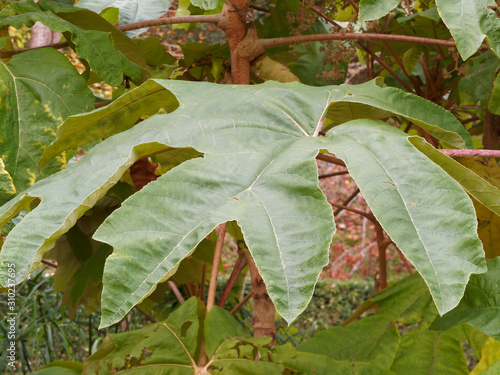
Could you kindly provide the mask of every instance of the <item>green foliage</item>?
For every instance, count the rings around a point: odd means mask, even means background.
[[[50,145],[45,151],[39,163],[43,166],[67,148],[75,149],[99,139],[105,139],[112,135],[128,129],[133,126],[138,119],[142,116],[147,116],[155,114],[160,108],[164,107],[169,112],[175,109],[177,105],[175,98],[162,86],[154,81],[149,81],[141,86],[132,90],[126,95],[119,98],[107,106],[92,112],[92,118],[79,116],[72,117],[67,121],[65,126],[58,129],[57,138],[57,143]]]
[[[500,22],[493,8],[497,6],[494,0],[462,0],[456,1],[436,0],[436,4],[443,22],[447,25],[457,44],[457,47],[463,59],[471,57],[478,49],[485,38],[487,36],[490,46],[498,56],[500,53]]]
[[[4,165],[3,173],[7,181],[3,190],[6,194],[0,203],[4,203],[15,193],[20,193],[41,177],[38,165],[44,148],[52,142],[57,127],[70,115],[88,111],[92,108],[93,100],[91,92],[76,70],[63,55],[53,49],[48,48],[31,51],[15,56],[7,63],[0,62],[0,78],[1,90],[5,99],[1,102],[0,113],[2,124],[0,128],[0,140],[3,145],[1,155]],[[64,158],[59,157],[46,168],[44,173],[51,174],[62,168],[66,163]],[[30,69],[34,61],[38,61],[41,66],[36,69]]]
[[[488,263],[488,272],[481,275],[473,275],[465,291],[464,297],[456,308],[443,316],[436,319],[430,328],[437,329],[448,329],[453,326],[464,323],[468,323],[475,328],[482,331],[493,338],[499,340],[500,336],[498,309],[500,308],[500,301],[498,293],[497,294],[500,268],[500,257],[498,257]]]
[[[420,138],[416,137],[410,137],[409,140],[413,145],[448,173],[452,177],[473,197],[483,204],[488,209],[500,216],[500,190],[493,184],[484,179],[479,177],[477,173],[470,169],[465,167],[458,162],[438,151]]]
[[[86,356],[81,344],[85,337],[82,327],[71,321],[62,314],[62,296],[54,292],[50,277],[46,277],[46,273],[50,272],[46,266],[32,273],[31,278],[17,288],[16,304],[18,309],[17,322],[17,339],[16,348],[20,354],[20,359],[23,369],[30,365],[35,366],[48,363],[59,358],[61,354],[68,358],[81,361]],[[7,359],[5,357],[11,340],[6,339],[9,326],[5,319],[0,326],[0,331],[2,359],[0,369],[1,373],[8,373]],[[7,311],[7,301],[5,298],[0,305],[1,311]]]
[[[470,272],[479,273],[484,272],[484,261],[482,247],[477,235],[473,208],[469,199],[457,183],[424,156],[415,151],[404,134],[391,127],[386,129],[373,122],[357,120],[350,123],[350,127],[334,128],[332,136],[337,147],[332,147],[336,155],[345,161],[352,176],[379,222],[424,278],[440,313],[448,312],[463,295],[463,286],[467,283]],[[408,155],[408,160],[412,160],[412,165],[433,177],[429,179],[416,173],[400,175],[403,170],[401,161],[396,159],[396,155]],[[466,272],[466,276],[458,272],[451,277],[441,278],[453,258],[461,265],[456,268]],[[454,232],[460,230],[463,236],[457,243]],[[430,202],[442,202],[440,209],[436,210]],[[452,230],[451,220],[460,226]],[[446,190],[446,194],[433,195],[440,190]],[[450,250],[444,253],[439,250],[449,246]],[[435,227],[440,227],[439,235],[436,235]],[[393,153],[392,158],[388,150],[389,145]],[[441,294],[445,291],[446,297]]]
[[[129,60],[126,56],[119,52],[110,40],[108,32],[93,30],[86,30],[58,16],[65,13],[80,12],[85,14],[76,16],[86,18],[88,22],[93,22],[93,18],[99,19],[99,15],[83,10],[77,10],[50,0],[46,0],[41,2],[42,9],[30,9],[27,11],[24,9],[19,9],[20,14],[3,19],[0,23],[0,26],[7,25],[11,25],[18,28],[24,25],[31,27],[37,20],[57,32],[66,33],[67,38],[74,46],[77,54],[88,63],[98,76],[111,85],[118,86],[123,80],[124,76],[128,76],[134,81],[139,81],[141,73],[140,66]]]
[[[461,188],[443,172],[411,146],[402,132],[371,120],[358,120],[335,127],[327,138],[312,137],[322,116],[342,118],[342,102],[362,102],[368,117],[386,116],[386,112],[371,110],[366,104],[387,110],[390,105],[377,96],[376,86],[370,85],[371,93],[364,86],[334,87],[328,90],[296,85],[267,84],[263,87],[251,86],[244,88],[206,84],[201,96],[198,84],[176,81],[158,81],[174,95],[171,100],[180,106],[170,115],[156,115],[137,126],[98,145],[79,164],[67,169],[56,179],[49,177],[33,187],[29,195],[43,199],[41,204],[12,231],[1,254],[3,260],[27,265],[17,271],[19,281],[36,265],[35,258],[47,250],[47,239],[56,238],[69,229],[71,222],[79,217],[101,197],[133,162],[142,156],[174,148],[192,147],[205,154],[204,158],[185,163],[132,197],[100,227],[93,238],[112,245],[115,250],[107,262],[103,295],[103,327],[114,323],[176,271],[178,265],[217,224],[236,219],[279,313],[289,322],[294,320],[310,300],[314,284],[326,260],[326,252],[334,229],[328,206],[317,186],[313,156],[321,149],[330,149],[343,159],[380,222],[425,278],[441,312],[447,312],[458,303],[471,272],[482,272],[481,247],[475,231],[472,205]],[[234,95],[235,90],[240,95],[231,101],[235,108],[246,108],[237,112],[227,106],[228,114],[209,119],[205,114],[212,100]],[[395,155],[404,155],[432,174],[405,174],[394,158],[383,159],[390,145]],[[409,102],[395,107],[394,111],[424,125],[434,113],[415,114]],[[136,269],[137,261],[130,257],[140,248],[147,259],[156,261],[142,263],[140,272],[134,273],[128,281],[118,277],[123,268]],[[449,217],[449,213],[426,202],[436,190],[445,188],[448,196],[438,195],[431,199],[462,213],[462,219]],[[164,231],[158,223],[153,234],[148,226],[141,230],[129,217],[147,224],[152,211],[160,224],[169,223],[170,230]],[[461,273],[447,275],[439,267],[447,268],[450,256],[455,257]],[[70,186],[79,193],[72,200],[60,204],[60,192]],[[201,201],[197,207],[210,215],[186,217],[185,213],[194,201]],[[248,172],[230,180],[227,176],[242,163],[246,163]],[[452,243],[453,253],[441,255],[437,250],[444,242]],[[30,222],[39,222],[38,240],[30,232]],[[433,235],[436,226],[449,228],[450,234]],[[22,201],[12,200],[4,211],[6,219],[10,204],[20,209]],[[244,145],[236,143],[246,133],[253,138]],[[399,94],[392,89],[387,89],[391,104]],[[468,231],[457,240],[454,231],[464,229]],[[203,104],[195,108],[186,104],[201,99]],[[438,123],[432,127],[439,129],[449,127],[448,123]],[[170,211],[160,208],[167,198]],[[304,110],[300,113],[291,106],[294,102]],[[420,202],[412,195],[423,191]],[[312,250],[299,252],[298,244]],[[261,112],[261,119],[253,115],[258,108]],[[386,200],[377,200],[378,195],[386,195]],[[411,185],[401,184],[413,177]],[[320,233],[311,241],[312,231]],[[304,232],[294,230],[299,223]],[[274,202],[287,201],[286,207]],[[378,144],[372,143],[370,137],[377,138]],[[242,123],[242,127],[231,127],[235,123]],[[51,214],[51,222],[42,218]],[[83,176],[85,185],[78,183]],[[362,146],[355,147],[364,138]],[[416,101],[426,102],[415,96]]]
[[[55,361],[50,364],[32,373],[38,375],[77,375],[82,373],[83,367],[81,363],[64,361]]]
[[[300,324],[299,331],[305,330],[312,324],[313,326],[317,325],[322,328],[327,328],[341,324],[350,317],[359,304],[373,295],[373,286],[371,281],[359,280],[319,280],[316,286],[312,299],[307,308],[293,326]]]
[[[351,320],[363,312],[377,306],[376,314],[340,327],[334,327],[319,333],[312,339],[304,342],[297,346],[297,351],[303,351],[322,354],[338,360],[346,360],[352,363],[374,363],[381,367],[399,374],[409,370],[411,365],[411,374],[426,374],[430,371],[438,373],[468,373],[461,342],[467,338],[474,346],[476,331],[463,325],[446,332],[432,330],[430,323],[438,314],[423,280],[417,275],[412,275],[392,285],[382,292],[362,304]]]
[[[398,0],[361,0],[359,6],[359,16],[360,20],[366,21],[375,20],[380,18],[386,15],[387,13],[398,5],[400,1]]]
[[[82,304],[89,315],[101,308],[101,328],[121,322],[135,306],[152,321],[151,312],[161,321],[135,331],[109,335],[84,365],[56,361],[38,373],[154,373],[158,372],[230,374],[251,373],[396,374],[467,373],[477,361],[463,358],[462,342],[468,342],[479,362],[473,373],[494,373],[498,367],[499,249],[495,241],[500,215],[500,190],[494,174],[499,168],[494,159],[478,165],[453,160],[437,148],[473,149],[495,142],[498,102],[499,36],[498,5],[492,0],[381,1],[363,0],[349,4],[279,0],[248,12],[237,2],[181,0],[176,15],[219,15],[208,19],[228,36],[228,43],[205,44],[202,39],[214,29],[201,29],[199,41],[177,40],[183,55],[179,60],[170,55],[152,30],[143,38],[130,39],[145,30],[121,31],[123,25],[161,17],[170,5],[169,1],[80,1],[76,7],[71,0],[25,0],[2,6],[0,13],[0,176],[0,284],[5,287],[25,281],[45,258],[57,262],[53,288],[61,292],[71,318]],[[376,285],[385,288],[387,246],[392,243],[418,272],[388,287],[362,303],[342,327],[330,327],[308,340],[303,330],[281,329],[277,340],[291,340],[286,345],[275,345],[270,338],[255,338],[225,310],[202,302],[213,256],[219,252],[214,229],[221,223],[231,222],[226,246],[251,267],[239,276],[240,288],[231,292],[231,305],[243,298],[241,285],[247,273],[252,280],[254,334],[271,336],[275,311],[290,324],[309,305],[322,270],[329,261],[329,247],[336,229],[331,204],[337,208],[335,221],[345,227],[338,210],[353,211],[374,223],[380,270]],[[319,187],[316,157],[343,165],[364,198],[360,208],[325,197]],[[51,48],[12,52],[30,39],[21,33],[38,21],[63,35],[79,73],[63,54]],[[89,86],[100,79],[110,85],[111,99],[101,99],[96,110]],[[319,42],[332,32],[340,38],[354,30],[369,31],[368,40]],[[172,304],[162,310],[163,296],[175,294],[182,305],[171,314]],[[290,50],[284,44],[297,42],[296,36],[309,43]],[[209,285],[216,286],[217,259]],[[361,243],[371,238],[364,225]],[[15,276],[3,266],[15,263]],[[224,85],[231,80],[255,85]],[[344,30],[336,22],[350,21]],[[448,43],[453,36],[458,53]],[[193,23],[178,26],[192,31]]]
[[[200,355],[206,355],[209,363],[204,367],[212,373],[219,373],[223,369],[237,371],[240,367],[256,373],[264,372],[268,369],[277,373],[281,372],[283,367],[265,362],[265,358],[259,361],[259,350],[266,350],[262,347],[270,340],[266,338],[255,339],[248,335],[236,321],[230,317],[228,313],[216,307],[207,314],[203,303],[195,298],[191,298],[171,315],[165,322],[157,323],[136,331],[108,336],[98,351],[85,362],[83,374],[107,374],[109,370],[117,368],[123,372],[136,372],[136,369],[156,367],[177,369],[177,373],[184,374],[191,374],[199,368],[198,364]],[[202,352],[202,343],[204,343],[206,352]],[[275,368],[280,368],[280,372],[276,372]]]

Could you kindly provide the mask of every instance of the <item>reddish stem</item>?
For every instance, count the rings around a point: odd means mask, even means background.
[[[350,3],[356,11],[356,13],[359,13],[359,6],[353,1],[355,0],[349,0]]]
[[[267,49],[290,44],[316,41],[337,40],[373,40],[388,41],[406,43],[411,43],[429,45],[433,45],[449,47],[456,47],[456,43],[452,41],[438,39],[419,37],[391,34],[363,33],[334,33],[330,34],[321,34],[301,35],[286,37],[266,39],[259,40],[263,48]],[[481,45],[481,48],[488,49],[489,47],[485,45]]]
[[[316,156],[316,159],[324,161],[337,165],[343,166],[345,167],[346,166],[344,162],[340,159],[336,158],[334,155],[325,153],[321,153]]]
[[[368,53],[394,77],[402,86],[406,90],[410,92],[414,91],[392,70],[392,68],[379,57],[371,50],[361,42],[358,42],[357,45],[363,49]]]
[[[155,323],[158,321],[155,318],[150,315],[146,313],[136,306],[135,306],[138,311],[151,323]]]
[[[207,299],[207,312],[210,311],[214,304],[217,282],[218,271],[220,263],[225,236],[227,228],[227,223],[224,223],[219,226],[217,241],[215,247],[215,249],[213,261],[210,281]]]
[[[383,41],[384,44],[400,67],[402,72],[404,73],[414,88],[415,92],[420,95],[421,91],[419,86],[418,86],[413,78],[406,70],[404,66],[404,64],[400,56],[396,53],[392,47],[387,41]]]
[[[357,196],[360,192],[359,188],[355,188],[357,189],[343,202],[341,206],[345,207],[346,206]],[[339,207],[338,209],[334,211],[334,216],[336,216],[340,214],[340,212],[345,208]]]
[[[386,254],[386,250],[388,246],[392,241],[385,238],[383,230],[380,224],[376,220],[374,223],[376,232],[378,249],[379,255],[379,273],[378,284],[379,290],[384,290],[387,286],[387,267]]]
[[[42,263],[51,267],[55,268],[59,267],[58,266],[57,262],[54,262],[46,259],[42,259],[41,262]]]
[[[247,261],[244,255],[240,252],[239,256],[235,264],[232,272],[228,280],[217,304],[219,307],[223,307],[236,281],[238,277],[246,266],[247,265]]]
[[[246,295],[230,312],[231,315],[235,315],[238,310],[246,304],[253,295],[253,291],[252,291]]]
[[[225,2],[222,11],[220,15],[221,19],[217,24],[222,31],[227,35],[230,49],[231,69],[231,73],[232,83],[237,84],[249,84],[250,68],[250,62],[254,57],[247,47],[254,43],[251,41],[246,46],[243,42],[246,37],[251,35],[250,31],[247,35],[246,26],[246,21],[245,17],[249,6],[250,0],[233,0]]]
[[[301,0],[303,4],[328,22],[335,26],[336,28],[341,29],[342,29],[342,27],[332,19],[325,14],[318,8],[312,4],[307,3],[305,0]]]
[[[406,257],[405,256],[394,242],[391,243],[393,244],[405,267],[409,274],[412,274],[413,272],[409,263]]]
[[[341,205],[328,201],[332,206],[358,214],[362,216],[375,223],[376,221],[375,216],[374,218],[373,214],[352,208],[348,206],[342,205]]]
[[[451,157],[457,158],[458,157],[489,157],[500,158],[500,150],[478,149],[438,149],[443,153]]]
[[[182,295],[177,287],[173,281],[168,281],[168,283],[172,290],[174,294],[178,300],[180,304],[183,304],[185,301]]]
[[[322,179],[336,176],[343,175],[350,173],[346,170],[347,171],[334,172],[321,175],[317,178]]]

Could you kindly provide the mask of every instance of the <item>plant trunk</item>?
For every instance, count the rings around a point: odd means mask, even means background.
[[[249,84],[250,80],[250,64],[251,60],[261,53],[262,46],[255,44],[256,38],[256,34],[254,28],[250,28],[248,34],[246,24],[246,15],[250,2],[249,0],[233,0],[225,2],[221,15],[222,19],[218,24],[219,28],[227,35],[231,53],[231,83],[236,84]],[[272,337],[272,344],[274,344],[276,330],[275,327],[275,310],[274,305],[267,292],[265,284],[258,270],[252,257],[247,249],[243,249],[246,258],[248,262],[251,280],[253,303],[254,303],[252,320],[254,331],[254,337]]]
[[[272,337],[272,341],[271,344],[274,345],[276,332],[275,323],[275,310],[274,305],[268,294],[264,281],[260,275],[253,259],[247,249],[244,249],[246,258],[248,262],[251,279],[253,304],[253,313],[252,320],[254,332],[254,337]]]
[[[483,137],[483,145],[485,149],[496,149],[500,148],[500,116],[494,114],[487,110],[486,111],[484,120]]]
[[[233,84],[249,84],[250,66],[250,62],[247,56],[246,56],[239,51],[238,47],[245,37],[246,35],[246,20],[245,16],[249,6],[250,0],[234,0],[232,1],[226,1],[221,14],[222,19],[218,24],[219,28],[227,35],[231,54],[231,79]]]

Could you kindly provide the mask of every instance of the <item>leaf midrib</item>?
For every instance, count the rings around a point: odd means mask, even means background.
[[[217,207],[206,215],[199,223],[180,239],[170,252],[143,280],[133,292],[128,295],[132,296],[136,295],[136,293],[156,271],[160,266],[166,262],[172,264],[169,260],[169,258],[184,240],[188,236],[210,218],[214,212],[215,212],[223,205]],[[258,198],[268,217],[271,225],[279,252],[280,259],[284,270],[285,270],[285,265],[283,260],[278,238],[270,215],[258,196],[251,188],[264,173],[268,168],[280,155],[276,155],[269,163],[259,174],[250,185],[248,188],[246,188],[234,195],[235,196],[239,195],[248,190]],[[288,307],[288,313],[290,308],[289,304],[290,298],[290,287],[287,274],[284,272],[287,287]],[[119,306],[117,310],[122,310],[125,305],[130,301],[126,298],[123,303]],[[156,286],[156,281],[152,288],[145,295],[149,295]],[[172,270],[177,264],[173,264]],[[231,196],[225,203],[231,199]]]

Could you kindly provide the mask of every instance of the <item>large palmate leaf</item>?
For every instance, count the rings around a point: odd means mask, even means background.
[[[383,88],[378,86],[379,81],[375,80],[367,83],[355,86],[342,85],[333,90],[329,98],[332,104],[325,116],[340,123],[358,118],[366,118],[379,119],[395,114],[405,117],[437,138],[454,147],[460,148],[472,146],[471,138],[454,116],[440,107],[419,97],[394,88]],[[132,127],[141,115],[150,115],[162,108],[168,111],[174,110],[179,104],[175,98],[165,87],[153,80],[149,81],[121,97],[107,107],[95,111],[91,114],[71,117],[58,129],[56,142],[45,150],[41,162],[42,166],[65,149],[81,146],[98,139],[103,139]]]
[[[40,176],[38,164],[44,149],[54,140],[56,129],[68,116],[93,109],[93,95],[77,71],[64,55],[53,49],[47,48],[30,51],[16,55],[7,63],[0,62],[0,156],[2,160],[2,176],[0,201],[31,186]],[[65,165],[65,159],[56,160],[44,171],[48,174],[53,173]],[[33,66],[35,60],[37,65]]]
[[[387,329],[387,324],[397,321],[407,326],[413,325],[417,323],[424,324],[428,326],[438,314],[427,287],[420,275],[415,273],[415,274],[408,276],[389,286],[381,292],[361,304],[352,315],[343,325],[349,324],[353,321],[360,317],[363,313],[376,307],[377,311],[377,317],[383,318]]]
[[[119,9],[119,19],[120,25],[160,18],[167,12],[170,4],[170,0],[105,0],[82,0],[78,2],[77,7],[89,9],[97,13],[107,8],[113,7]],[[140,29],[126,32],[130,36],[134,36],[140,34],[147,29]]]
[[[463,353],[460,337],[452,332],[435,332],[424,329],[416,329],[402,336],[401,343],[393,364],[391,370],[398,374],[406,374],[424,375],[431,374],[468,374],[466,362]]]
[[[360,309],[365,311],[369,308],[377,306],[376,314],[340,327],[334,327],[316,334],[313,339],[303,342],[296,347],[299,352],[305,351],[328,356],[337,359],[344,359],[354,364],[370,362],[399,374],[439,374],[443,373],[458,374],[468,374],[460,342],[465,339],[462,326],[446,332],[437,332],[428,329],[430,323],[438,314],[425,284],[417,273],[393,284],[360,306]],[[467,337],[471,342],[474,330]]]
[[[362,313],[374,307],[378,308],[374,315],[349,324],[344,327],[335,327],[317,334],[314,338],[299,345],[296,350],[316,351],[333,357],[351,355],[353,362],[366,358],[374,360],[380,365],[388,366],[394,373],[401,374],[407,373],[412,374],[468,374],[461,343],[466,338],[476,352],[480,352],[487,336],[467,325],[460,326],[446,332],[437,332],[428,328],[438,314],[424,282],[418,274],[413,274],[391,285],[361,305],[350,320],[354,320]],[[399,328],[401,340],[390,339],[389,330]]]
[[[500,255],[500,246],[497,245],[500,243],[500,214],[494,212],[491,208],[478,200],[473,199],[474,204],[478,221],[478,234],[483,244],[486,259],[492,259]],[[494,186],[500,189],[500,167],[494,158],[489,159],[465,158],[461,158],[457,160],[463,165],[478,174]]]
[[[381,80],[377,79],[357,86],[347,85],[342,85],[332,92],[330,99],[333,104],[329,109],[326,116],[340,123],[354,119],[361,118],[382,119],[394,114],[405,117],[430,134],[454,148],[472,148],[472,142],[468,133],[452,114],[446,111],[434,103],[424,100],[417,96],[392,87],[379,87]]]
[[[445,0],[436,0],[439,13],[443,21],[450,30],[452,35],[455,40],[462,59],[466,59],[473,55],[479,48],[485,37],[488,37],[489,45],[497,55],[500,55],[500,22],[494,9],[498,6],[494,0],[459,0],[455,1]]]
[[[495,95],[495,89],[492,93],[492,82],[494,81],[496,72],[500,66],[500,58],[491,51],[487,51],[487,52],[476,57],[469,59],[466,64],[467,70],[467,74],[459,81],[458,86],[462,97],[466,95],[473,101],[479,101],[482,103],[487,103],[491,95]],[[495,103],[495,99],[488,104],[491,104]]]
[[[315,282],[328,257],[328,248],[334,229],[331,209],[317,184],[317,168],[314,158],[321,148],[333,151],[344,160],[381,223],[402,250],[422,274],[440,311],[444,313],[458,304],[471,273],[485,271],[482,247],[477,237],[474,210],[466,194],[454,180],[410,144],[406,134],[384,123],[367,119],[352,121],[336,127],[325,137],[314,137],[319,131],[324,114],[335,117],[338,103],[359,100],[370,115],[369,105],[382,107],[384,114],[391,113],[389,104],[369,96],[366,86],[336,86],[317,88],[296,84],[268,83],[256,86],[232,86],[157,80],[175,96],[178,108],[170,114],[153,116],[125,132],[115,135],[93,148],[80,162],[60,173],[35,185],[28,193],[5,205],[0,213],[0,224],[7,221],[29,201],[41,197],[41,203],[12,230],[0,254],[1,260],[23,265],[17,268],[18,281],[22,280],[56,238],[69,229],[77,218],[93,205],[137,158],[172,149],[194,149],[205,154],[203,158],[192,159],[173,169],[131,197],[105,221],[93,237],[114,246],[114,252],[108,259],[105,267],[101,325],[106,326],[118,320],[136,304],[153,292],[157,284],[169,278],[182,260],[191,253],[198,243],[221,222],[237,220],[277,310],[288,321],[293,320],[305,307],[311,297]],[[432,115],[421,115],[403,104],[394,103],[397,113],[441,129],[445,111],[435,108]],[[388,89],[391,104],[398,92]],[[122,276],[124,269],[132,270],[125,281]]]
[[[478,233],[484,248],[486,258],[493,258],[500,254],[500,250],[498,246],[500,239],[500,178],[498,178],[500,169],[497,163],[492,159],[486,164],[480,159],[462,158],[458,161],[451,158],[434,148],[418,137],[410,137],[409,140],[412,144],[442,168],[464,188],[474,199],[474,204],[478,221]]]
[[[294,370],[299,374],[330,375],[363,375],[367,374],[376,375],[396,375],[395,373],[377,364],[366,362],[356,362],[337,360],[325,355],[308,352],[295,351],[291,344],[276,347],[276,353],[273,357],[278,362],[284,365],[292,374]]]
[[[107,336],[100,348],[85,361],[83,374],[109,374],[113,371],[128,374],[146,373],[199,374],[225,374],[229,375],[242,374],[308,374],[339,375],[354,374],[395,375],[391,372],[371,363],[351,363],[347,361],[338,361],[324,355],[314,353],[298,352],[290,345],[273,348],[266,346],[271,338],[254,338],[226,311],[216,306],[207,313],[202,302],[193,297],[171,314],[166,321],[154,324],[139,330]]]
[[[99,350],[85,361],[83,374],[110,374],[109,369],[117,370],[124,373],[148,372],[155,368],[163,373],[188,374],[204,373],[219,374],[235,374],[244,369],[256,374],[262,373],[283,374],[284,366],[277,363],[267,362],[268,356],[260,358],[259,349],[265,350],[262,346],[270,341],[270,338],[253,339],[229,313],[215,306],[207,315],[204,304],[194,296],[171,314],[165,322],[157,323],[142,329],[120,334],[108,335]],[[202,344],[206,345],[206,353],[209,363],[199,364],[203,351]]]
[[[477,224],[472,203],[459,184],[449,178],[437,165],[430,163],[428,158],[418,152],[405,162],[394,155],[412,154],[415,148],[400,131],[392,127],[384,129],[364,120],[357,120],[358,127],[349,126],[333,128],[331,150],[346,163],[350,174],[356,182],[378,221],[417,269],[428,285],[439,312],[449,311],[457,301],[440,294],[461,296],[471,272],[480,273],[485,271],[484,251],[477,235]],[[455,225],[458,220],[461,224],[462,232]],[[436,210],[435,201],[440,201],[440,208]],[[433,186],[429,189],[429,175]],[[450,262],[455,265],[450,272]],[[391,153],[384,148],[391,147]],[[429,190],[429,196],[422,193]],[[477,249],[472,255],[470,249]],[[440,224],[436,225],[434,220],[438,220]],[[448,278],[452,272],[455,277]]]

